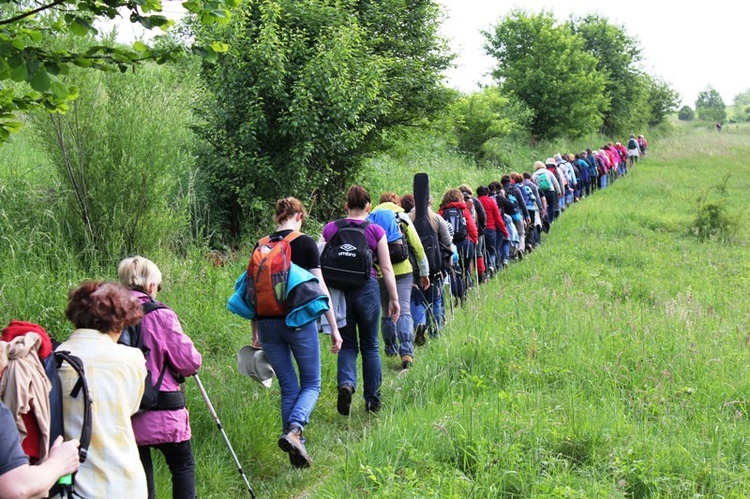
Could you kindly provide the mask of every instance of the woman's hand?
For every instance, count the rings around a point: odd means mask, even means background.
[[[330,352],[334,354],[338,353],[341,349],[342,345],[342,338],[338,329],[334,323],[332,327],[331,334],[330,334],[332,346],[331,347]]]
[[[400,314],[400,307],[399,303],[398,298],[391,298],[389,302],[388,308],[388,312],[391,319],[394,323],[398,321]]]
[[[420,278],[420,282],[422,289],[422,290],[426,290],[429,288],[430,284],[430,278],[427,276],[421,276]]]

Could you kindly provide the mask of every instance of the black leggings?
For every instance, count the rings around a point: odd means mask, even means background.
[[[164,456],[172,476],[172,498],[177,499],[196,499],[195,472],[195,464],[192,452],[190,439],[179,443],[169,443],[138,447],[141,461],[143,465],[147,480],[148,492],[149,499],[155,499],[155,490],[153,468],[150,451],[152,447],[160,450]]]

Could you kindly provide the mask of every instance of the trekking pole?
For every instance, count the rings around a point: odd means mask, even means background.
[[[221,422],[208,396],[206,391],[197,374],[193,376],[196,381],[203,398],[227,446],[237,466],[238,470],[244,481],[251,498],[255,499],[256,497],[252,489],[244,471],[232,446],[224,430]]]

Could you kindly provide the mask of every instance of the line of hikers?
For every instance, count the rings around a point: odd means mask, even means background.
[[[567,207],[622,177],[648,149],[645,138],[631,136],[625,148],[620,142],[574,154],[559,154],[534,164],[533,171],[508,174],[475,190],[465,184],[445,192],[435,212],[428,182],[410,194],[383,193],[374,207],[368,190],[355,184],[346,192],[346,217],[326,224],[318,241],[300,231],[307,214],[301,202],[293,197],[278,199],[275,209],[276,230],[256,243],[246,270],[237,280],[227,308],[251,322],[252,344],[237,356],[240,370],[269,386],[274,373],[279,382],[282,432],[277,442],[296,469],[311,466],[303,432],[322,389],[319,332],[330,335],[330,352],[337,355],[337,412],[348,417],[358,384],[357,357],[361,354],[364,410],[376,414],[381,408],[382,367],[379,340],[382,333],[385,355],[399,358],[401,369],[409,369],[414,361],[414,348],[440,335],[446,322],[445,305],[463,304],[470,289],[490,279],[513,260],[520,260],[542,242],[541,235]],[[59,476],[75,472],[75,493],[82,497],[155,497],[150,449],[157,448],[164,456],[172,476],[173,498],[196,498],[195,465],[191,444],[191,432],[182,383],[200,369],[202,359],[171,308],[155,300],[162,287],[162,276],[156,264],[138,255],[120,262],[117,282],[87,281],[70,293],[66,315],[76,328],[64,343],[56,345],[40,325],[13,320],[3,331],[0,354],[0,496],[43,497],[50,489],[64,497],[71,487],[52,487]]]
[[[326,223],[318,242],[300,231],[307,212],[300,201],[291,197],[278,200],[275,209],[277,229],[256,244],[246,272],[238,278],[227,308],[253,322],[252,368],[246,371],[258,380],[266,382],[272,367],[278,379],[281,395],[281,435],[277,442],[295,468],[309,467],[313,461],[307,451],[303,433],[321,390],[321,376],[318,331],[330,333],[331,352],[337,355],[337,412],[348,417],[358,384],[357,357],[362,356],[362,390],[365,411],[376,414],[381,408],[382,367],[378,333],[382,334],[385,356],[399,357],[402,369],[409,369],[414,361],[414,348],[439,335],[445,323],[444,288],[450,286],[450,299],[462,304],[470,288],[489,279],[514,258],[519,260],[541,242],[541,234],[569,205],[609,185],[627,172],[647,149],[632,136],[627,149],[619,142],[576,154],[558,155],[535,163],[533,172],[507,174],[474,192],[467,184],[445,191],[437,212],[432,210],[433,198],[415,185],[414,192],[401,196],[389,191],[381,195],[376,205],[364,187],[355,184],[346,191],[345,218]]]

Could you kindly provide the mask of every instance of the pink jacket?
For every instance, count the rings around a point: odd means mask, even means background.
[[[180,387],[175,375],[190,376],[196,374],[201,365],[202,358],[189,337],[183,332],[177,316],[170,308],[153,310],[142,319],[141,324],[144,345],[151,350],[146,361],[146,368],[152,373],[152,381],[156,383],[165,361],[169,360],[160,391],[178,391]],[[131,420],[138,445],[154,445],[164,443],[178,443],[191,439],[188,410],[184,408],[175,410],[161,411],[148,411],[133,416]],[[130,291],[142,303],[150,300],[149,296],[138,291]]]

